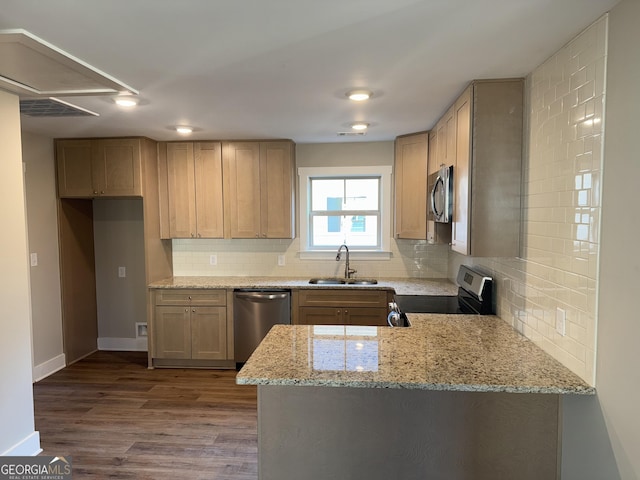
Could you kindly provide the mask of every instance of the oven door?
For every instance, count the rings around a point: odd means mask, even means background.
[[[451,222],[453,202],[453,166],[445,166],[443,165],[439,171],[429,176],[428,181],[428,188],[430,193],[429,200],[429,212],[435,222],[442,223],[447,223]]]

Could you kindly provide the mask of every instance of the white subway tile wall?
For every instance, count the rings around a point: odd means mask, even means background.
[[[600,201],[602,166],[608,17],[604,15],[529,75],[528,156],[525,160],[522,247],[522,259],[473,259],[473,263],[485,266],[497,278],[497,314],[591,384],[595,382],[595,357],[597,310],[596,299],[600,221]],[[566,336],[561,336],[556,329],[556,308],[566,311]],[[452,259],[453,264],[465,259]]]
[[[299,258],[299,239],[289,240],[240,239],[228,240],[184,239],[186,240],[173,240],[173,260],[174,276],[219,276],[236,275],[243,276],[308,277],[341,276],[344,271],[344,258],[339,262],[330,260],[303,260]],[[351,267],[357,269],[357,277],[391,278],[396,277],[448,278],[448,246],[429,245],[424,241],[402,240],[392,240],[391,258],[387,260],[365,260],[353,255],[351,259]],[[217,265],[211,265],[210,255],[216,255]],[[284,255],[285,265],[278,265],[279,255]]]

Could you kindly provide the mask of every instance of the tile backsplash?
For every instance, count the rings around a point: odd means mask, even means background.
[[[522,245],[521,258],[473,259],[473,263],[480,265],[491,271],[497,281],[497,314],[591,384],[594,380],[597,315],[597,285],[604,116],[608,16],[603,16],[530,74],[528,78],[528,145],[525,151]],[[566,312],[566,335],[562,336],[556,329],[556,315],[558,307]],[[468,259],[452,254],[450,269],[463,262]]]
[[[334,255],[329,255],[329,259],[315,260],[301,259],[299,255],[299,239],[290,240],[238,239],[231,240],[213,239],[209,240],[197,239],[173,240],[173,267],[175,276],[222,276],[229,275],[252,276],[285,276],[306,277],[343,275],[344,267],[344,259],[339,262],[334,260]],[[436,246],[420,240],[391,240],[391,258],[383,260],[366,260],[359,257],[357,252],[351,256],[351,267],[357,269],[357,277],[388,277],[448,278],[448,246]],[[278,265],[278,256],[284,256],[284,266]],[[215,255],[216,265],[211,265],[211,255]]]

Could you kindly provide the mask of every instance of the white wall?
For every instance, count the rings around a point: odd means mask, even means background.
[[[38,380],[65,366],[63,347],[58,236],[57,229],[57,202],[53,145],[53,139],[22,131],[22,149],[23,161],[26,165],[25,182],[29,251],[38,255],[38,265],[30,267],[33,346],[33,379]]]
[[[3,310],[0,323],[0,455],[35,455],[40,449],[39,435],[34,429],[32,373],[28,252],[24,194],[19,105],[17,96],[0,91],[0,157],[2,164],[2,174],[0,178],[0,223],[4,229],[0,239],[0,249],[3,253],[0,262],[0,300]]]

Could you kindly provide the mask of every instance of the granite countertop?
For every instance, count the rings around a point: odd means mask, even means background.
[[[172,288],[186,288],[197,289],[222,288],[226,289],[237,288],[265,288],[326,289],[355,289],[394,290],[396,294],[411,295],[457,295],[457,286],[447,279],[394,278],[378,279],[378,283],[373,285],[315,285],[309,284],[310,277],[301,278],[279,277],[207,276],[177,276],[150,283],[149,288],[161,289]]]
[[[339,326],[275,325],[235,378],[238,384],[345,387],[390,388],[481,392],[541,393],[562,394],[595,394],[594,389],[499,318],[494,316],[424,314],[410,314],[411,328]]]

